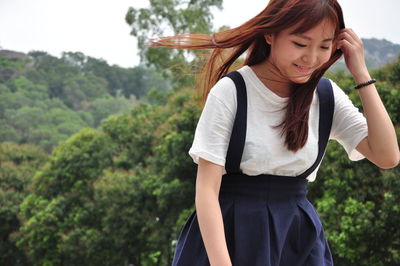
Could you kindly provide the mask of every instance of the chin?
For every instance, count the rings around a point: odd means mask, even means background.
[[[311,76],[310,74],[310,76],[306,76],[298,77],[291,78],[291,81],[297,84],[303,84],[309,81]]]

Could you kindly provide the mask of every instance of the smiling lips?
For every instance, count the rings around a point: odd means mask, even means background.
[[[299,66],[301,65],[293,64],[296,66],[297,70],[303,73],[307,73],[312,71],[313,68],[311,67]]]

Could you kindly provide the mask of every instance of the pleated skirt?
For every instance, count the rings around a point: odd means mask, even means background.
[[[307,265],[324,266],[333,265],[332,255],[326,239],[320,219],[313,206],[307,199],[307,180],[298,178],[268,175],[250,176],[243,174],[231,175],[223,175],[220,191],[219,200],[223,218],[226,242],[233,266],[300,266]],[[180,234],[175,251],[172,266],[203,266],[210,265],[199,228],[196,212],[195,210],[189,217]]]

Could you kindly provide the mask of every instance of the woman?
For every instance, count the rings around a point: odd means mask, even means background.
[[[399,161],[399,151],[395,131],[366,67],[361,41],[353,31],[345,28],[341,8],[336,0],[271,0],[262,12],[239,27],[217,33],[211,36],[199,34],[165,37],[153,42],[153,46],[194,49],[213,49],[202,79],[206,103],[197,126],[194,141],[189,153],[198,165],[196,184],[196,211],[191,215],[181,233],[174,256],[173,265],[259,266],[272,265],[333,265],[332,257],[320,220],[313,207],[306,197],[308,182],[314,181],[328,138],[337,140],[343,145],[351,160],[366,158],[381,168],[395,167]],[[362,101],[365,118],[339,87],[332,82],[319,83],[323,74],[344,53],[346,65],[353,76]],[[235,73],[223,78],[234,62],[246,51],[244,65]],[[332,107],[325,107],[322,96],[325,91],[332,91]]]

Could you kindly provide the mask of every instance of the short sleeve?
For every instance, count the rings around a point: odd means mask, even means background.
[[[219,165],[224,166],[235,115],[236,111],[236,89],[234,83],[230,78],[224,77],[212,88],[208,96],[197,125],[193,142],[191,147],[188,153],[192,158],[195,163],[198,163],[199,157]]]
[[[364,156],[355,149],[362,139],[368,136],[368,130],[366,118],[362,114],[357,107],[354,106],[350,99],[340,87],[335,83],[331,81],[334,93],[335,101],[335,105],[331,134],[330,138],[337,140],[344,148],[346,151],[350,160],[356,161],[365,158]]]

